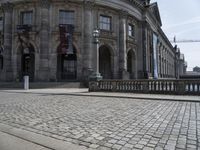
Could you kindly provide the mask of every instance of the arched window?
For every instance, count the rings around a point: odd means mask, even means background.
[[[136,57],[134,51],[130,50],[127,55],[127,71],[129,72],[130,78],[131,79],[135,79],[136,77]]]
[[[101,46],[99,49],[99,71],[101,75],[103,78],[104,79],[112,79],[112,74],[111,59],[111,54],[109,48],[105,46]]]

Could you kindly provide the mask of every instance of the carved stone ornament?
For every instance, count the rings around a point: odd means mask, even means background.
[[[13,8],[13,4],[9,2],[5,3],[3,3],[1,4],[4,11],[7,12],[12,12]]]
[[[42,8],[46,8],[49,9],[51,2],[51,0],[40,0],[40,5]]]
[[[127,18],[128,16],[128,12],[126,10],[122,10],[119,12],[120,18]]]
[[[93,8],[95,4],[95,0],[84,0],[83,3],[85,8],[92,9]]]

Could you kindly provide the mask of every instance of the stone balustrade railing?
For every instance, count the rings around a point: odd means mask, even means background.
[[[89,91],[94,92],[102,91],[115,92],[125,92],[142,93],[161,94],[166,94],[185,95],[200,95],[200,80],[166,80],[160,79],[162,80],[109,80],[93,81],[89,83]]]

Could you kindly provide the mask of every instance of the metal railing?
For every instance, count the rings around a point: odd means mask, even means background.
[[[108,80],[94,81],[89,83],[89,91],[99,91],[118,92],[124,92],[143,93],[162,94],[166,94],[185,95],[200,95],[200,80],[166,80],[160,79],[158,80]]]

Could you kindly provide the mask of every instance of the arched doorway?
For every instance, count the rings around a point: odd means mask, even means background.
[[[76,54],[77,52],[75,47],[73,45],[73,52],[67,54],[66,52],[62,51],[61,45],[60,47],[59,45],[57,52],[58,52],[57,59],[57,80],[60,81],[72,81],[77,80],[77,54]]]
[[[21,58],[21,80],[23,80],[23,78],[26,74],[27,75],[29,76],[29,80],[32,81],[34,81],[35,67],[35,52],[34,47],[30,44],[25,48],[22,47],[21,50],[22,50],[21,55],[22,53]]]
[[[127,70],[129,73],[130,79],[135,79],[136,77],[136,59],[134,51],[130,50],[127,55]]]
[[[105,46],[101,46],[99,49],[99,71],[101,75],[103,78],[104,79],[112,79],[112,75],[111,60],[111,54],[109,48]]]

